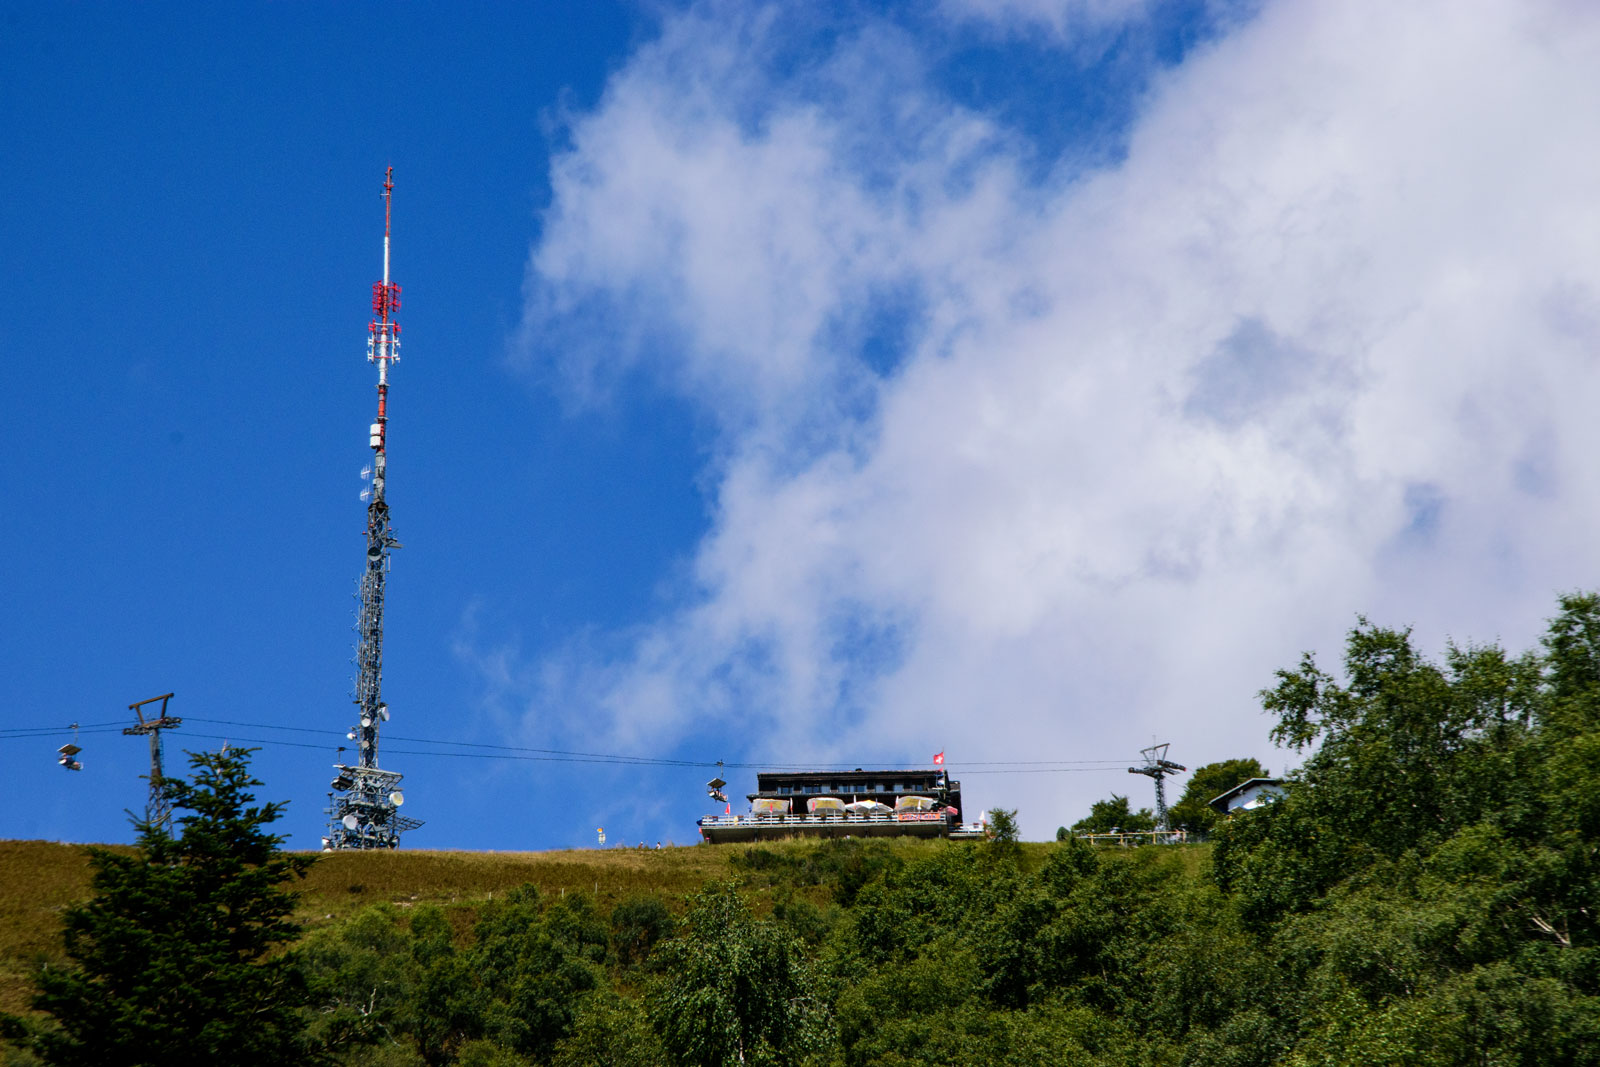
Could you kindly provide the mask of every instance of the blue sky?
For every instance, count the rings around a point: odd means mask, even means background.
[[[1117,764],[1159,736],[1181,763],[1254,755],[1277,768],[1253,694],[1308,647],[1331,659],[1357,612],[1416,629],[1419,639],[1533,641],[1558,592],[1594,585],[1592,457],[1600,310],[1596,213],[1600,15],[1558,1],[1477,5],[1107,0],[953,0],[930,6],[701,4],[0,6],[0,578],[7,729],[119,721],[132,700],[176,690],[170,750],[268,738],[257,760],[264,796],[289,800],[292,844],[315,845],[333,751],[350,719],[351,595],[362,557],[364,433],[375,402],[363,338],[381,253],[381,173],[395,165],[395,277],[404,287],[405,346],[392,391],[390,500],[400,541],[387,612],[385,689],[395,736],[743,764],[916,765],[945,748],[973,807],[1020,806],[1027,834],[1045,837],[1112,790],[1144,792]],[[706,770],[399,753],[424,746],[390,740],[423,848],[551,848],[611,839],[692,841]],[[0,836],[116,842],[143,798],[143,743],[115,732],[84,735],[83,773],[54,766],[59,736],[1,740]],[[1015,773],[1035,759],[1108,761],[1109,772]]]

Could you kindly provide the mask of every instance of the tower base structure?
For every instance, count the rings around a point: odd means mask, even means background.
[[[329,833],[323,839],[324,850],[361,849],[393,849],[398,847],[401,833],[420,827],[423,821],[401,815],[398,810],[405,799],[399,789],[402,774],[373,767],[334,765],[338,774],[331,784],[336,793],[328,812],[330,816]]]

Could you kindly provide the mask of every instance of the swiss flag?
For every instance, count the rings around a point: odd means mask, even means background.
[[[942,750],[934,755],[933,760],[933,764],[936,766],[940,766],[944,765],[945,759],[945,755]]]

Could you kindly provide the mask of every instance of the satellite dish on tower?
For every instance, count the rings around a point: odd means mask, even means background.
[[[397,807],[403,805],[405,799],[403,793],[397,790],[389,794],[389,800]]]
[[[378,707],[378,716],[383,721],[389,721],[390,717],[389,709],[387,704],[380,704]]]
[[[341,820],[346,829],[353,830],[357,829],[358,821],[355,815],[351,814],[347,814]]]

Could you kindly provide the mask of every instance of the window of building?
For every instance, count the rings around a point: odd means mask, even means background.
[[[809,784],[804,786],[804,792],[810,794],[819,792],[820,787],[815,784]]]

